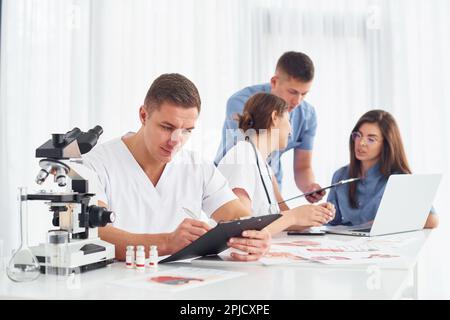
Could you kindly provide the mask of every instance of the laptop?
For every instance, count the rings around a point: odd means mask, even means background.
[[[442,176],[441,174],[400,174],[396,175],[391,175],[389,178],[373,223],[369,223],[357,226],[326,226],[324,229],[327,233],[370,237],[398,233],[414,231],[423,229],[431,209],[433,201],[438,189]]]

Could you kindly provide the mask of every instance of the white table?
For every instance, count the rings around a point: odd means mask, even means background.
[[[119,262],[102,269],[88,272],[62,281],[48,280],[43,274],[35,281],[28,283],[14,283],[3,274],[0,278],[0,298],[5,299],[185,299],[190,300],[203,299],[207,300],[214,299],[226,300],[235,299],[351,299],[401,299],[411,278],[417,292],[417,265],[421,249],[426,242],[431,231],[425,230],[401,234],[401,237],[413,237],[414,241],[396,250],[406,258],[401,261],[376,265],[328,266],[316,263],[298,266],[266,266],[255,264],[244,265],[240,262],[234,266],[213,266],[217,269],[244,272],[244,276],[177,292],[158,292],[147,290],[139,290],[111,285],[111,281],[136,275],[136,270],[126,269],[124,263]],[[342,241],[355,239],[347,236],[326,235],[326,237]],[[183,262],[169,265],[159,265],[159,271],[180,265],[187,266]],[[314,240],[318,236],[296,236],[302,239]],[[208,266],[194,265],[200,268],[207,268]],[[281,237],[287,237],[284,233]],[[293,236],[287,238],[293,240]]]

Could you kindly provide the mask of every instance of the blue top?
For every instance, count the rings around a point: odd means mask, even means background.
[[[282,170],[280,162],[280,158],[281,154],[291,149],[312,150],[314,138],[316,133],[317,123],[315,108],[304,100],[290,115],[290,121],[292,128],[292,133],[289,138],[288,144],[286,148],[280,152],[274,152],[270,157],[269,162],[274,172],[281,189],[282,175]],[[226,111],[226,117],[223,125],[221,142],[214,162],[217,165],[230,148],[234,146],[239,141],[244,140],[244,137],[238,128],[238,122],[233,118],[237,114],[242,114],[245,104],[250,97],[257,93],[263,92],[270,93],[271,89],[270,83],[266,83],[245,88],[237,92],[228,99]]]
[[[332,225],[357,225],[362,224],[374,219],[383,195],[388,179],[384,177],[380,170],[380,166],[378,162],[377,164],[368,170],[365,178],[357,182],[357,186],[356,190],[359,208],[352,208],[350,204],[349,193],[349,183],[332,189],[329,193],[327,201],[333,203],[336,208],[336,212],[335,219],[329,223]],[[350,179],[349,172],[349,166],[345,166],[335,172],[332,179],[332,184],[344,179]]]
[[[335,219],[328,224],[333,225],[359,225],[374,220],[384,192],[388,179],[384,177],[380,170],[380,164],[378,163],[367,171],[365,178],[357,182],[357,186],[356,191],[359,208],[352,208],[350,204],[349,193],[349,184],[342,185],[332,189],[329,193],[327,201],[333,203],[336,209]],[[348,165],[335,172],[332,179],[332,184],[345,179],[350,179],[349,172],[349,167]],[[430,213],[435,213],[433,207]],[[395,174],[399,174],[397,171]]]

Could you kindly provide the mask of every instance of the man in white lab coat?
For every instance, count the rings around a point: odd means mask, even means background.
[[[99,203],[116,213],[116,220],[112,225],[99,229],[100,238],[116,245],[116,258],[124,260],[127,245],[157,245],[160,256],[171,254],[184,247],[205,233],[211,227],[206,223],[196,219],[187,218],[184,208],[198,214],[202,211],[215,221],[228,220],[251,215],[250,211],[234,196],[225,179],[212,163],[205,162],[193,153],[182,148],[195,126],[200,110],[201,101],[196,87],[190,80],[179,74],[163,74],[153,82],[139,111],[139,117],[142,125],[138,132],[128,134],[98,146],[84,157],[85,164],[97,173],[100,187],[96,191]],[[271,237],[269,232],[248,230],[239,238],[229,239],[229,246],[245,252],[231,254],[234,259],[247,261],[256,260],[269,249]]]

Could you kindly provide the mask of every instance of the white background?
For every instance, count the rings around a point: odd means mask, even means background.
[[[311,56],[316,66],[316,79],[307,100],[316,107],[319,124],[314,151],[314,165],[317,181],[323,185],[328,184],[334,171],[348,162],[348,136],[358,118],[372,108],[382,108],[392,113],[398,121],[412,169],[418,173],[441,172],[445,175],[434,204],[442,222],[423,254],[421,295],[425,298],[450,298],[450,276],[445,272],[450,266],[449,240],[450,222],[447,203],[450,186],[448,175],[450,171],[450,99],[449,95],[450,75],[450,2],[446,0],[245,0],[132,0],[4,0],[2,12],[0,82],[0,237],[4,241],[5,253],[18,245],[18,221],[16,201],[16,187],[23,185],[35,190],[34,178],[38,171],[38,161],[34,157],[34,150],[49,138],[50,133],[65,132],[76,126],[86,130],[99,123],[104,129],[102,142],[139,128],[138,110],[153,79],[162,73],[177,72],[186,75],[198,86],[202,99],[202,111],[198,125],[188,147],[202,152],[205,158],[212,160],[217,148],[227,99],[231,94],[245,86],[269,81],[279,55],[288,50],[302,51]],[[31,222],[30,241],[35,242],[41,239],[52,216],[34,203],[29,209]],[[297,194],[292,171],[292,156],[288,153],[282,158],[285,174],[283,192],[286,198]]]

